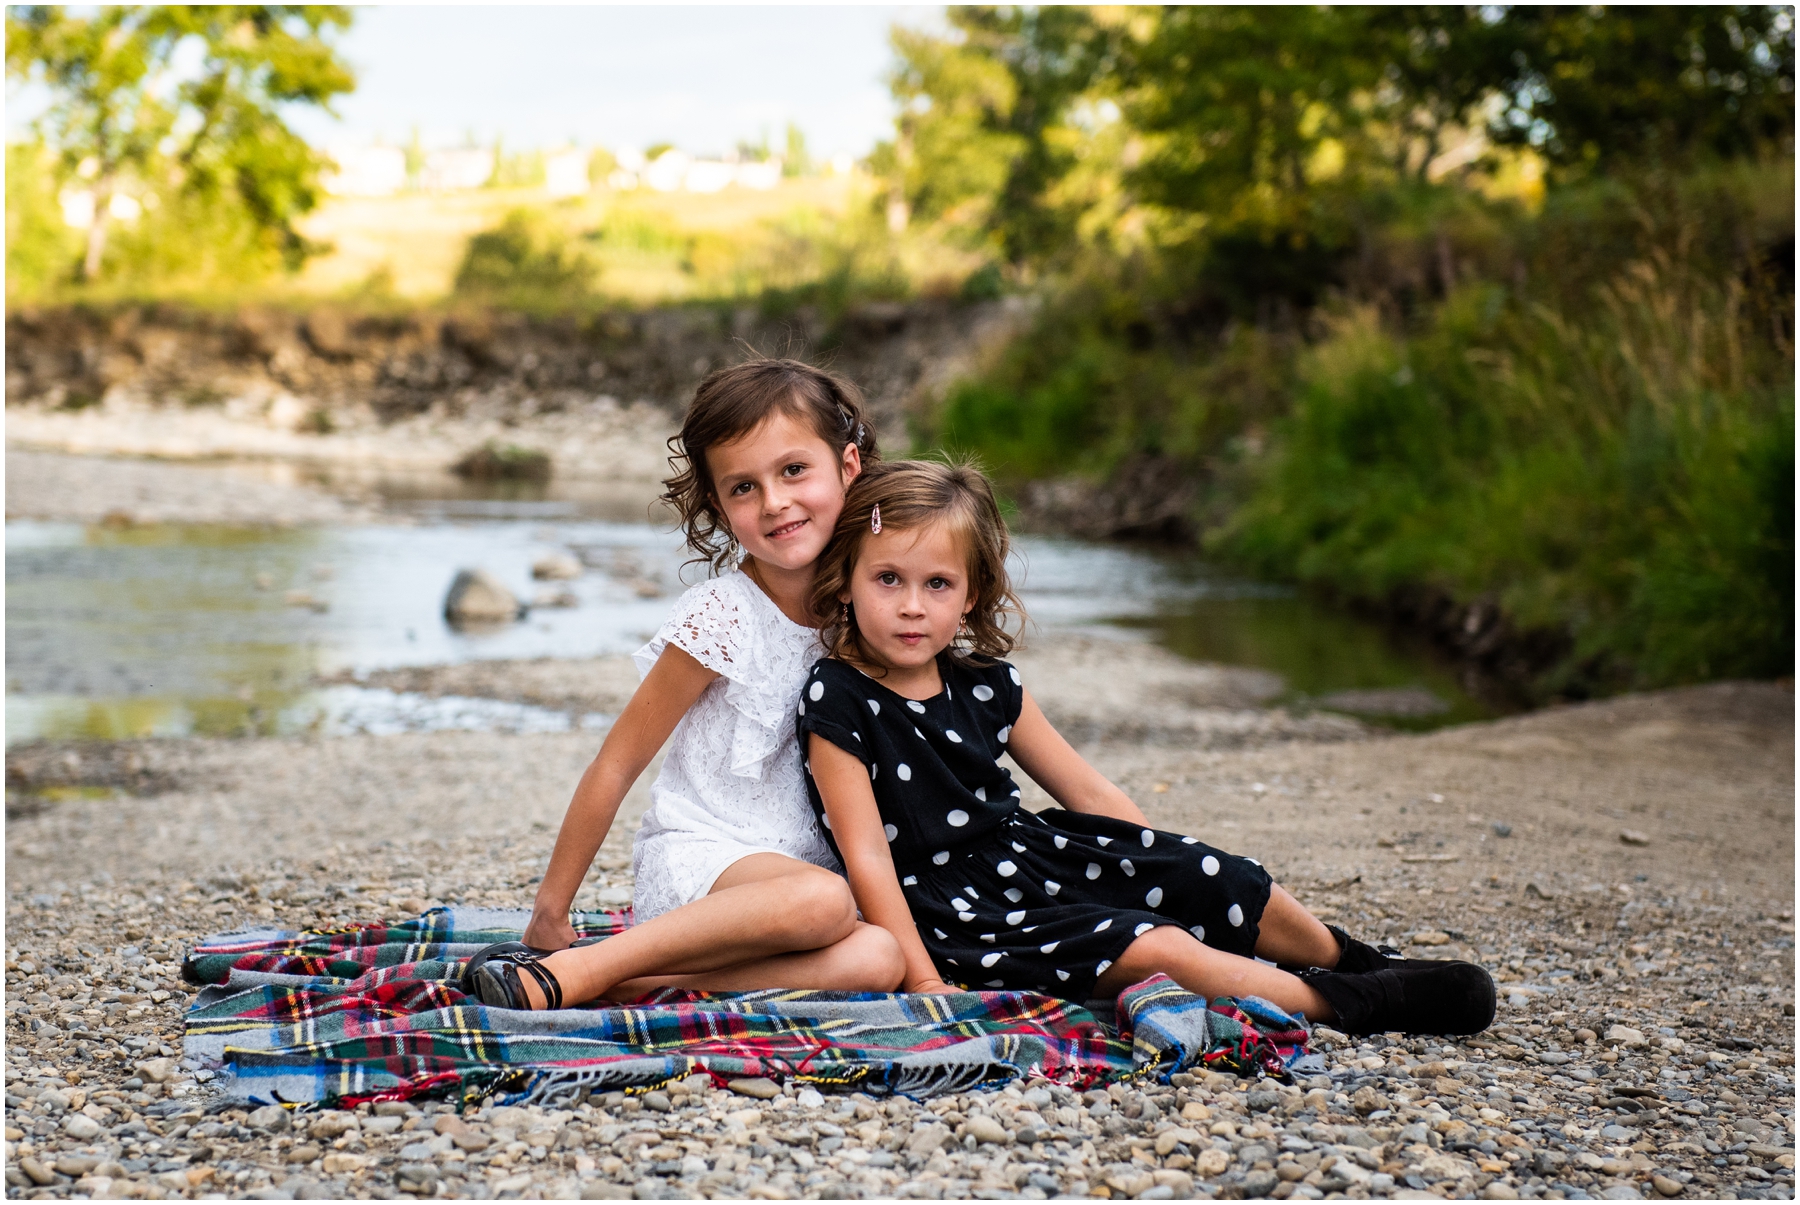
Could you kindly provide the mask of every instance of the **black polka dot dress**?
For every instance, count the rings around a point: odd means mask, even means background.
[[[1019,806],[1019,789],[1001,760],[1022,706],[1023,690],[1017,670],[1007,662],[965,663],[941,654],[942,693],[923,701],[904,698],[848,664],[828,659],[815,665],[800,696],[798,723],[804,751],[813,733],[855,756],[867,767],[902,888],[925,945],[945,980],[965,987],[1034,990],[1083,1001],[1091,996],[1095,981],[1135,939],[1160,925],[1178,925],[1211,947],[1250,957],[1272,880],[1254,859],[1236,857],[1189,837],[1103,816],[1053,809],[1036,814]],[[828,836],[830,827],[808,763],[808,796]]]

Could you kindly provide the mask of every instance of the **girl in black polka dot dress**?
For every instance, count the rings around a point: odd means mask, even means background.
[[[1154,827],[1126,795],[1084,762],[1043,717],[1014,667],[998,658],[1013,646],[1001,623],[1020,609],[1005,574],[1007,535],[987,481],[974,469],[926,462],[893,462],[866,469],[849,494],[833,539],[819,562],[814,613],[839,615],[823,634],[832,656],[816,664],[802,692],[798,718],[812,803],[846,870],[863,917],[893,933],[907,956],[906,991],[949,991],[949,985],[1040,991],[1077,1000],[1110,995],[1159,971],[1203,996],[1255,996],[1353,1032],[1478,1032],[1492,1020],[1495,990],[1486,972],[1467,963],[1400,961],[1309,915],[1257,862]],[[1040,813],[1026,811],[1003,758],[1008,755],[1063,806]]]

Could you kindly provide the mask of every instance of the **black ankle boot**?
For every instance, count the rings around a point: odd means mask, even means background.
[[[1344,973],[1357,974],[1376,970],[1395,964],[1401,957],[1399,951],[1387,946],[1376,947],[1350,937],[1344,929],[1334,925],[1326,925],[1327,929],[1337,941],[1340,952],[1336,965],[1328,969]],[[1280,968],[1296,975],[1308,968],[1279,963]]]
[[[1391,966],[1401,959],[1401,952],[1389,946],[1376,947],[1350,937],[1344,929],[1328,924],[1328,929],[1338,941],[1341,953],[1337,964],[1332,970],[1343,973],[1355,974],[1378,970]]]
[[[1302,979],[1325,999],[1336,1015],[1329,1025],[1347,1034],[1360,1035],[1394,1031],[1412,1034],[1468,1035],[1481,1032],[1492,1023],[1496,1009],[1496,991],[1490,975],[1483,968],[1466,962],[1417,960],[1388,962],[1378,969],[1362,972],[1309,970],[1301,973]]]

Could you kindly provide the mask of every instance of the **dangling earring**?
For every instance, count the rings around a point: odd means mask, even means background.
[[[882,529],[882,523],[879,505],[877,504],[873,507],[870,525],[871,533],[877,535],[881,533]]]
[[[839,625],[843,627],[848,627],[850,623],[850,608],[848,603],[840,603]]]

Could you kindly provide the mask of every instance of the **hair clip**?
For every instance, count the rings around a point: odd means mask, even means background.
[[[879,506],[878,503],[873,507],[870,524],[871,534],[880,534],[882,530],[882,523]]]

